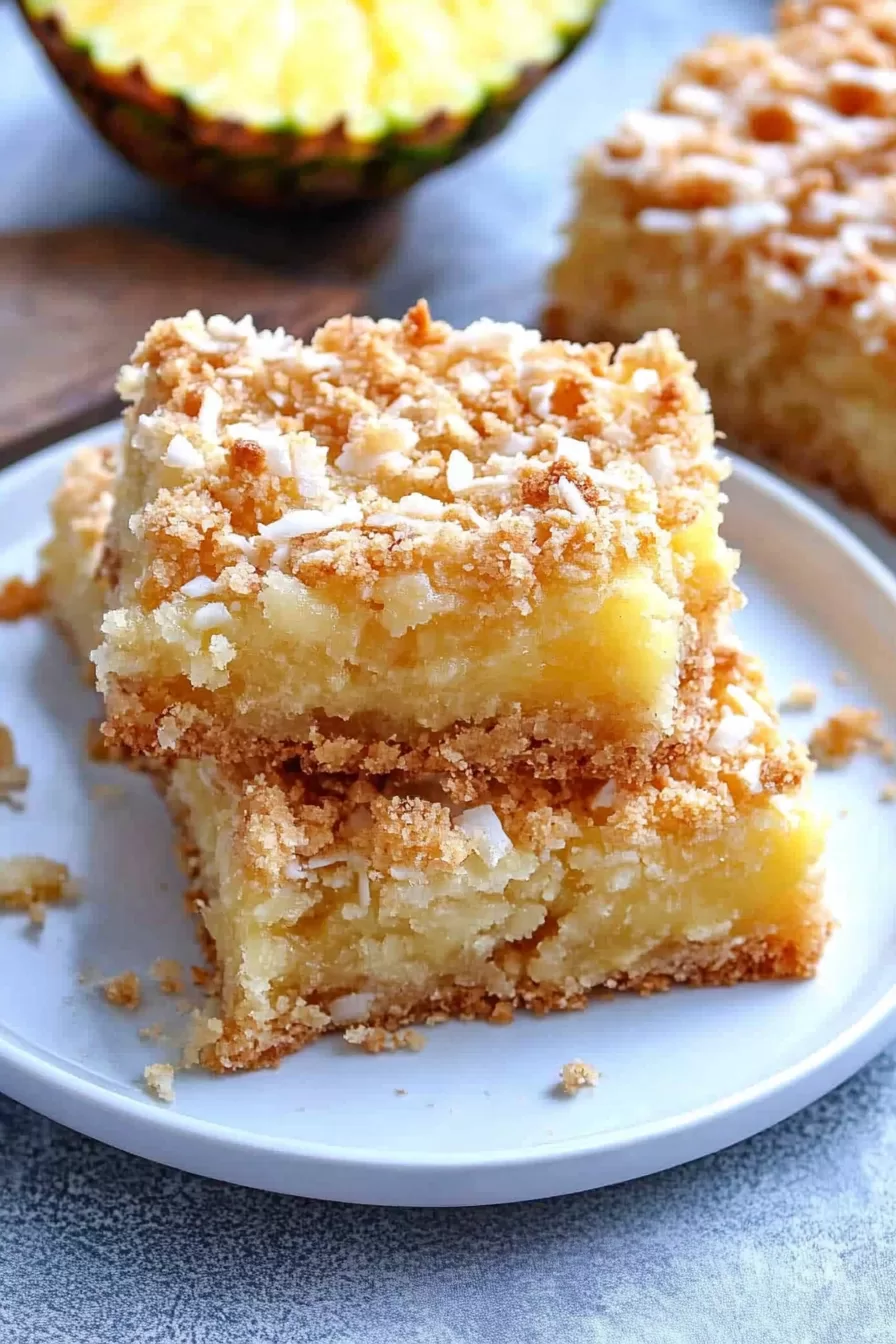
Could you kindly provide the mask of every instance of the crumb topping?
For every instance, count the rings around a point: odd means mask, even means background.
[[[13,622],[28,616],[37,614],[45,608],[46,596],[42,581],[31,583],[15,575],[0,584],[0,621]]]
[[[681,529],[694,520],[723,473],[704,396],[670,332],[656,332],[620,349],[541,340],[539,333],[483,319],[460,331],[433,320],[422,302],[400,321],[345,318],[328,322],[307,346],[285,334],[198,313],[156,323],[120,376],[119,391],[133,403],[126,415],[133,472],[141,479],[141,493],[118,520],[112,570],[140,552],[132,578],[147,611],[175,597],[195,603],[199,629],[226,625],[226,609],[286,574],[310,588],[349,583],[371,603],[381,599],[375,584],[385,575],[428,573],[440,592],[451,592],[451,579],[524,601],[554,575],[607,574],[615,561],[653,552],[660,531]]]
[[[560,1089],[564,1095],[572,1096],[586,1087],[595,1087],[600,1074],[591,1065],[578,1058],[563,1065],[560,1074]]]
[[[585,170],[613,181],[625,198],[629,216],[638,230],[712,252],[717,259],[729,255],[747,269],[749,282],[776,294],[784,306],[830,301],[852,309],[867,354],[882,352],[896,332],[896,183],[891,172],[896,135],[896,8],[891,0],[796,0],[780,5],[773,37],[718,36],[682,59],[666,81],[655,110],[628,112],[616,133],[595,151]]]
[[[876,749],[881,743],[880,727],[881,715],[877,710],[849,706],[835,712],[810,735],[809,748],[812,757],[822,768],[841,768],[860,751]]]
[[[134,1012],[142,1003],[142,988],[139,976],[132,970],[128,970],[104,981],[101,987],[104,997],[109,1004]]]

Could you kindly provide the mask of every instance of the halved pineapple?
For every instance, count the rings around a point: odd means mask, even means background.
[[[522,98],[570,51],[589,28],[604,0],[229,0],[39,0],[20,0],[28,21],[78,102],[105,136],[133,163],[163,181],[258,205],[288,205],[309,197],[336,199],[391,193],[461,154],[500,129]]]

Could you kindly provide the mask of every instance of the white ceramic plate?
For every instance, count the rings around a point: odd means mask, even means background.
[[[52,910],[38,939],[15,914],[0,919],[0,1088],[58,1121],[134,1153],[205,1175],[283,1192],[354,1201],[412,1205],[469,1204],[529,1199],[581,1190],[653,1172],[730,1145],[787,1116],[847,1078],[896,1035],[896,811],[877,801],[887,770],[877,759],[857,759],[847,770],[818,777],[818,800],[834,816],[829,850],[830,902],[842,922],[814,983],[747,986],[596,1003],[586,1012],[538,1019],[520,1015],[511,1027],[453,1023],[429,1031],[425,1051],[369,1057],[328,1038],[274,1070],[223,1079],[196,1074],[178,1076],[176,1102],[170,1108],[145,1095],[139,1081],[145,1063],[164,1057],[160,1045],[138,1040],[137,1026],[178,1019],[175,1004],[152,990],[137,1015],[112,1009],[77,978],[146,969],[157,956],[196,958],[164,809],[145,780],[84,761],[83,732],[98,703],[80,681],[62,641],[39,620],[0,627],[0,718],[14,727],[20,758],[34,770],[25,813],[0,816],[0,854],[35,852],[67,861],[84,886],[86,898],[75,908]],[[788,486],[754,466],[738,462],[730,490],[726,534],[744,551],[743,584],[751,600],[739,623],[746,644],[770,658],[779,694],[795,679],[812,679],[821,689],[820,716],[845,703],[875,705],[896,719],[896,579],[848,530]],[[33,571],[35,550],[47,532],[46,505],[72,444],[113,434],[107,426],[32,459],[0,475],[0,576]],[[579,1056],[601,1071],[599,1086],[564,1100],[553,1090],[561,1065]],[[896,546],[870,526],[868,537],[893,562]],[[91,791],[115,781],[119,797],[95,797]],[[795,732],[809,731],[810,715],[792,717]],[[834,686],[837,669],[849,671],[849,687]]]

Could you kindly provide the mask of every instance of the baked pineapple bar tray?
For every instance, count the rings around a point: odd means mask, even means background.
[[[665,743],[654,756],[649,780],[637,786],[608,777],[481,784],[474,800],[458,806],[437,779],[367,778],[183,758],[167,771],[167,792],[194,881],[193,898],[217,993],[194,1044],[204,1065],[222,1071],[268,1064],[327,1030],[347,1030],[357,1039],[447,1015],[505,1020],[522,1005],[539,1011],[580,1008],[595,990],[658,990],[674,984],[708,985],[813,974],[829,929],[821,891],[822,828],[806,795],[811,768],[803,748],[783,736],[758,663],[730,644],[717,642],[697,740]],[[43,559],[53,611],[87,658],[104,605],[102,575],[96,576],[114,481],[111,455],[86,450],[73,459],[54,503],[54,538]]]
[[[139,753],[213,758],[226,764],[297,759],[309,770],[510,775],[522,759],[535,775],[562,778],[582,770],[635,778],[664,737],[685,731],[711,675],[711,650],[720,621],[736,603],[735,557],[719,537],[721,462],[707,401],[671,334],[659,331],[620,349],[549,342],[521,326],[482,320],[455,331],[418,304],[402,320],[334,319],[306,345],[282,333],[195,313],[155,324],[121,375],[119,389],[128,402],[123,465],[104,564],[112,595],[96,660],[111,737]]]

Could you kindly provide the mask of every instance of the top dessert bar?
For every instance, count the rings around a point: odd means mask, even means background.
[[[715,37],[672,69],[654,110],[627,113],[616,133],[589,154],[579,170],[579,206],[569,231],[569,249],[553,277],[551,330],[580,339],[624,339],[660,322],[672,326],[697,364],[722,430],[774,455],[803,476],[832,484],[848,499],[864,504],[896,526],[896,461],[891,440],[896,401],[896,9],[895,0],[842,0],[838,3],[791,3],[780,6],[773,37]]]
[[[199,312],[156,323],[120,375],[119,390],[129,402],[121,471],[104,563],[112,594],[96,659],[110,736],[138,752],[213,757],[223,762],[295,758],[317,770],[508,773],[519,765],[550,778],[582,767],[620,777],[636,772],[665,734],[685,728],[697,689],[707,682],[718,619],[735,603],[734,556],[719,538],[719,483],[724,474],[705,397],[671,334],[659,331],[620,349],[545,341],[520,325],[480,320],[460,331],[433,320],[421,302],[400,321],[345,317],[325,324],[310,343]]]

